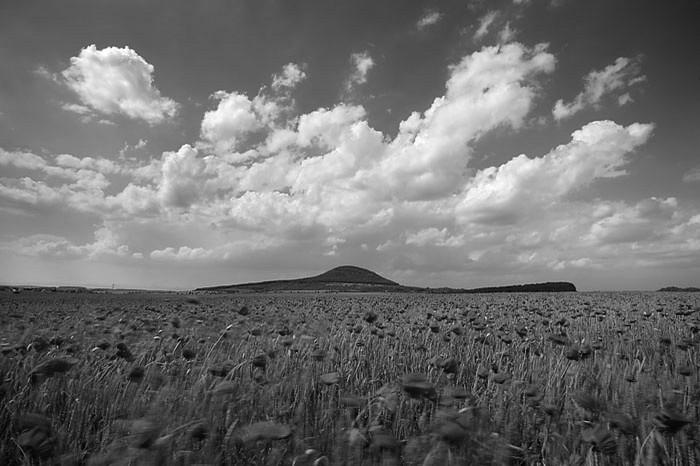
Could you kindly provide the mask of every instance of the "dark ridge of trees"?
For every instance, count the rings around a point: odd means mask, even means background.
[[[569,282],[546,282],[542,283],[526,284],[494,287],[488,287],[465,290],[469,293],[487,293],[510,292],[576,292],[577,290],[574,284]]]

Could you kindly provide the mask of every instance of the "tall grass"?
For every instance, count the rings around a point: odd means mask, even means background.
[[[1,357],[0,464],[263,464],[267,465],[376,464],[568,464],[613,465],[694,464],[700,455],[698,431],[700,388],[698,374],[698,294],[608,293],[465,295],[373,294],[184,295],[170,294],[74,294],[26,292],[0,295]]]

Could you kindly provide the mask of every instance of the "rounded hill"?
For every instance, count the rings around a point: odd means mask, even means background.
[[[302,279],[307,282],[320,283],[348,283],[367,284],[384,285],[399,286],[399,284],[383,277],[376,273],[360,267],[344,265],[332,269],[326,272],[316,276]]]

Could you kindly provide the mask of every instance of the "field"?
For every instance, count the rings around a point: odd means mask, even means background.
[[[26,291],[18,294],[0,292],[0,464],[83,464],[400,465],[535,464],[560,465],[616,465],[697,464],[700,458],[698,351],[700,323],[700,293],[587,293],[470,295],[301,293],[244,295],[153,293],[111,294]]]

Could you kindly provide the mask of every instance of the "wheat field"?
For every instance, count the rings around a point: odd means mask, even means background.
[[[687,293],[587,293],[471,295],[299,293],[278,294],[76,293],[26,291],[0,294],[0,464],[123,465],[467,465],[478,464],[577,465],[695,465],[700,458],[698,352],[700,321],[700,295]]]

